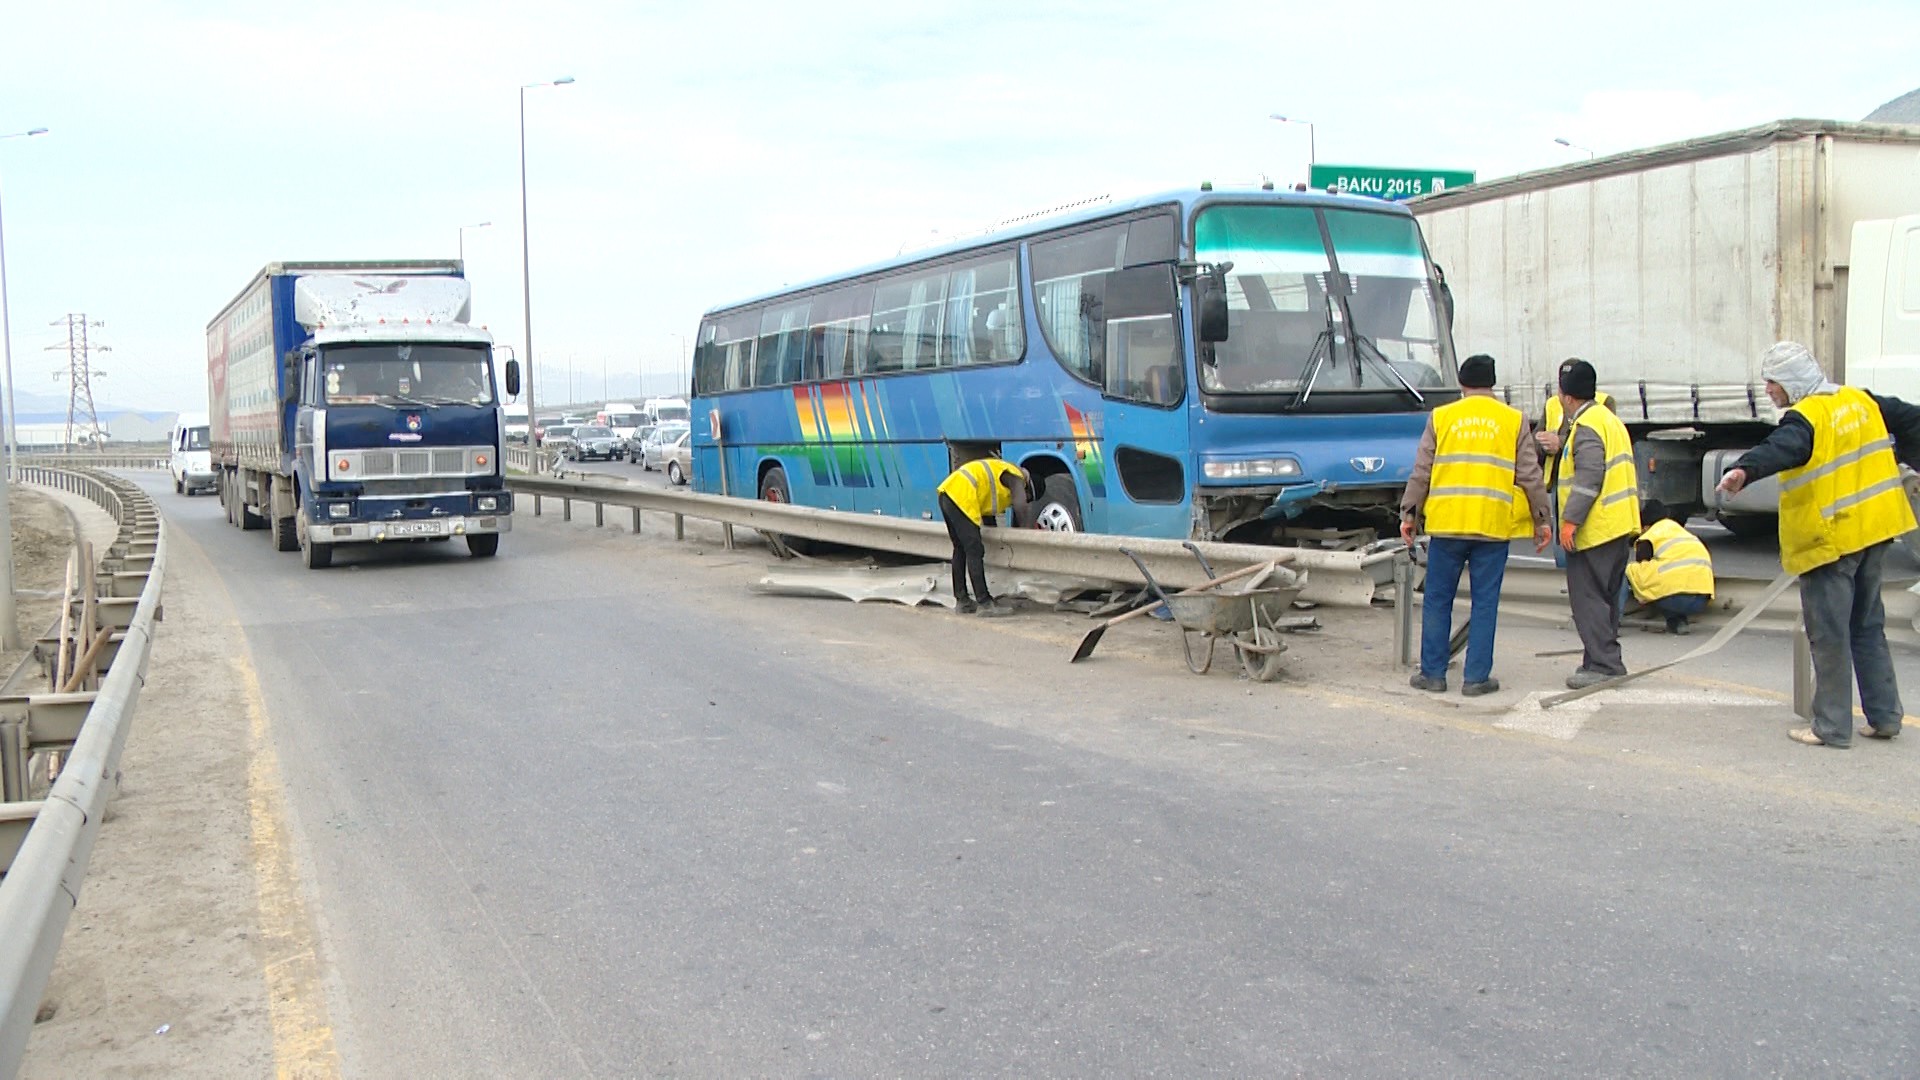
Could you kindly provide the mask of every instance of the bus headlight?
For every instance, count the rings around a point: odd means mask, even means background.
[[[1203,462],[1203,474],[1206,479],[1213,480],[1279,479],[1296,478],[1302,475],[1302,469],[1298,462],[1291,458],[1276,458],[1223,460],[1219,459],[1208,459]]]

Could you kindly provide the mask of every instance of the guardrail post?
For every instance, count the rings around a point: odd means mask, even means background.
[[[30,759],[27,744],[25,717],[0,719],[0,800],[8,803],[24,801],[28,798],[28,766]]]
[[[571,513],[572,499],[564,496],[561,498],[563,509],[563,521],[571,522]]]
[[[594,504],[595,510],[595,524],[597,528],[604,527],[605,523],[604,516],[605,504],[596,500]]]
[[[537,517],[542,515],[542,496],[538,493],[534,493],[532,497],[533,514]]]
[[[637,506],[632,508],[632,534],[636,536],[641,535],[642,525],[642,510]]]
[[[675,541],[680,541],[684,540],[684,515],[676,512],[673,516]]]
[[[1406,669],[1412,666],[1413,630],[1413,591],[1414,569],[1410,552],[1396,553],[1394,568],[1395,594],[1395,612],[1393,642],[1396,668]]]
[[[1792,681],[1793,709],[1796,715],[1802,719],[1812,720],[1813,689],[1812,662],[1810,644],[1804,624],[1794,627],[1793,642]]]

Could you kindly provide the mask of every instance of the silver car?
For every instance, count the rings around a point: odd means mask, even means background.
[[[690,430],[688,425],[663,425],[656,427],[642,444],[639,461],[643,469],[647,471],[666,467],[667,448]]]
[[[664,457],[666,474],[671,485],[686,486],[690,481],[691,457],[691,443],[690,430],[684,430],[666,449]]]

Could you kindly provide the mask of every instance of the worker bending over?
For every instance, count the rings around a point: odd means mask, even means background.
[[[1860,735],[1889,740],[1900,732],[1903,711],[1885,632],[1881,586],[1885,554],[1891,542],[1916,526],[1899,467],[1920,458],[1920,407],[1830,382],[1806,346],[1779,341],[1762,356],[1762,373],[1769,398],[1786,412],[1769,438],[1742,456],[1721,478],[1718,489],[1732,495],[1768,475],[1780,475],[1779,549],[1784,570],[1799,575],[1803,622],[1811,648],[1815,679],[1812,726],[1790,730],[1789,737],[1798,743],[1848,749],[1852,741],[1852,685],[1856,678],[1867,725]]]
[[[1499,602],[1510,539],[1533,535],[1537,551],[1545,549],[1552,531],[1539,461],[1527,438],[1522,414],[1494,397],[1495,361],[1483,353],[1467,358],[1459,368],[1460,399],[1432,411],[1402,503],[1402,536],[1410,546],[1421,523],[1430,537],[1422,613],[1420,668],[1409,680],[1414,689],[1444,691],[1449,660],[1452,612],[1462,569],[1468,573],[1471,599],[1462,695],[1477,696],[1500,689],[1491,674]]]
[[[1646,500],[1640,510],[1643,531],[1635,543],[1633,561],[1625,570],[1632,597],[1665,617],[1667,632],[1678,635],[1690,634],[1688,617],[1703,612],[1714,595],[1714,579],[1711,558],[1704,544],[1669,515],[1659,500]]]
[[[989,617],[1009,615],[1014,609],[997,601],[989,592],[984,565],[983,526],[993,526],[997,514],[1011,510],[1017,518],[1023,514],[1029,498],[1031,476],[1021,467],[997,458],[982,458],[963,463],[938,486],[939,504],[952,545],[952,589],[958,614],[978,614]],[[967,591],[970,576],[974,592]]]

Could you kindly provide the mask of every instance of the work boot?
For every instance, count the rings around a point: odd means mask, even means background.
[[[1416,671],[1409,679],[1409,685],[1414,689],[1432,692],[1444,692],[1448,687],[1444,676],[1437,678],[1430,678]]]
[[[977,613],[983,617],[1003,617],[1015,614],[1015,608],[998,600],[989,600],[981,603]]]
[[[1566,679],[1565,685],[1570,689],[1579,690],[1603,682],[1615,677],[1606,673],[1595,671],[1583,667],[1578,669]]]
[[[1666,626],[1668,633],[1679,636],[1685,636],[1690,634],[1690,627],[1686,616],[1669,616],[1666,622]]]
[[[958,615],[970,615],[975,614],[977,610],[977,606],[974,601],[968,598],[961,598],[956,603],[954,609],[954,613]]]
[[[1463,684],[1462,695],[1466,697],[1475,697],[1497,692],[1500,688],[1500,684],[1497,678],[1490,678],[1479,682],[1470,682]]]

